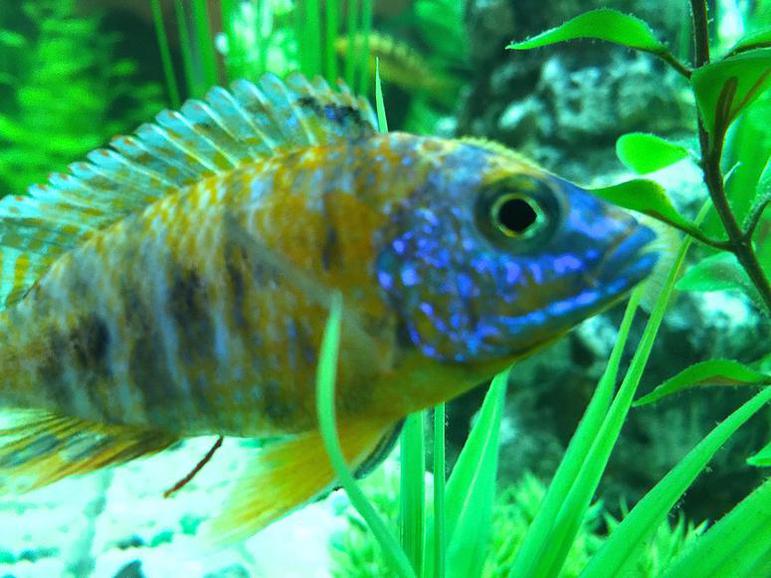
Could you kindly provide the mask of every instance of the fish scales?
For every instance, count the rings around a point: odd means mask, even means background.
[[[9,478],[22,491],[164,450],[178,440],[200,434],[282,439],[256,456],[233,491],[231,502],[211,527],[221,538],[243,538],[322,492],[335,481],[316,424],[315,380],[319,349],[333,296],[339,291],[344,303],[336,388],[338,426],[343,451],[354,469],[365,472],[388,452],[405,415],[456,396],[563,334],[575,324],[619,299],[652,270],[658,256],[649,246],[655,235],[629,215],[492,142],[377,133],[372,108],[341,85],[335,92],[322,80],[293,75],[284,82],[268,74],[255,85],[243,80],[184,105],[181,113],[163,113],[131,137],[116,137],[110,150],[96,151],[29,195],[0,200],[0,340],[0,407],[22,410],[14,427],[0,430],[0,494]]]
[[[25,302],[10,312],[13,324],[28,327],[18,350],[47,349],[51,356],[27,377],[32,391],[35,384],[45,385],[67,412],[83,418],[129,424],[179,427],[186,434],[222,431],[242,435],[272,433],[271,424],[260,423],[259,415],[286,428],[288,419],[299,420],[294,427],[306,428],[312,419],[314,371],[324,309],[293,290],[276,271],[262,270],[249,260],[249,251],[229,229],[241,229],[300,271],[309,272],[322,287],[357,288],[350,296],[377,334],[392,322],[384,300],[374,291],[362,291],[371,275],[372,233],[383,218],[361,199],[369,176],[363,168],[388,155],[421,154],[395,137],[385,137],[368,148],[311,149],[208,179],[175,197],[167,197],[140,214],[101,232],[53,266]],[[261,411],[238,414],[243,401],[256,402]],[[383,336],[380,350],[385,354],[393,345]],[[69,347],[62,347],[63,336],[69,336]],[[389,190],[398,195],[396,183]],[[351,221],[365,226],[349,227]]]

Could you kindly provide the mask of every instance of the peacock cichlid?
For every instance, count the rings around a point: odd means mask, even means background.
[[[28,194],[0,200],[0,405],[14,420],[0,435],[0,493],[11,494],[164,450],[181,439],[202,434],[281,439],[255,454],[224,512],[212,525],[218,536],[245,537],[327,489],[335,480],[316,427],[314,382],[318,352],[333,293],[342,293],[344,308],[336,398],[341,442],[352,467],[360,467],[381,453],[404,415],[456,396],[620,298],[651,272],[658,255],[649,248],[655,234],[632,217],[499,146],[485,141],[440,139],[400,133],[379,134],[370,105],[343,87],[333,92],[324,81],[293,75],[284,82],[268,74],[256,85],[243,80],[183,106],[181,112],[164,112],[130,137],[121,137]]]

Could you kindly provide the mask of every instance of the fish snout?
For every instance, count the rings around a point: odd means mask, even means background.
[[[658,252],[653,248],[653,243],[657,238],[656,233],[650,228],[632,219],[629,227],[621,234],[614,239],[605,255],[598,264],[592,276],[598,284],[616,283],[621,282],[625,285],[631,286],[641,281],[651,273],[659,257]]]

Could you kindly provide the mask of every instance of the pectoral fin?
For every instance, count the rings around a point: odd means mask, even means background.
[[[220,515],[212,521],[208,529],[210,541],[216,544],[232,543],[249,537],[265,527],[334,487],[335,476],[320,435],[317,431],[311,431],[283,441],[276,442],[261,450],[238,482]],[[340,442],[350,468],[355,471],[364,463],[379,446],[382,439],[392,431],[394,424],[379,424],[365,421],[339,425]]]

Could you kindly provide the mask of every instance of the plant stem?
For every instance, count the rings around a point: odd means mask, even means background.
[[[678,230],[679,230],[695,239],[705,245],[719,250],[728,251],[732,251],[733,247],[732,243],[729,241],[718,240],[710,237],[695,227],[684,227],[676,223],[668,222],[669,225]]]
[[[692,70],[681,62],[670,52],[666,51],[667,52],[659,52],[653,53],[657,56],[681,75],[690,80],[692,74]]]
[[[731,252],[733,252],[757,289],[768,311],[771,312],[771,284],[765,275],[752,248],[751,240],[742,231],[730,206],[725,192],[722,172],[720,166],[723,141],[727,124],[722,127],[720,131],[716,130],[711,142],[700,115],[698,121],[699,140],[702,158],[702,168],[704,180],[716,211],[727,233]],[[707,15],[707,5],[705,0],[691,0],[695,47],[695,60],[694,64],[696,68],[709,64],[709,37]]]

